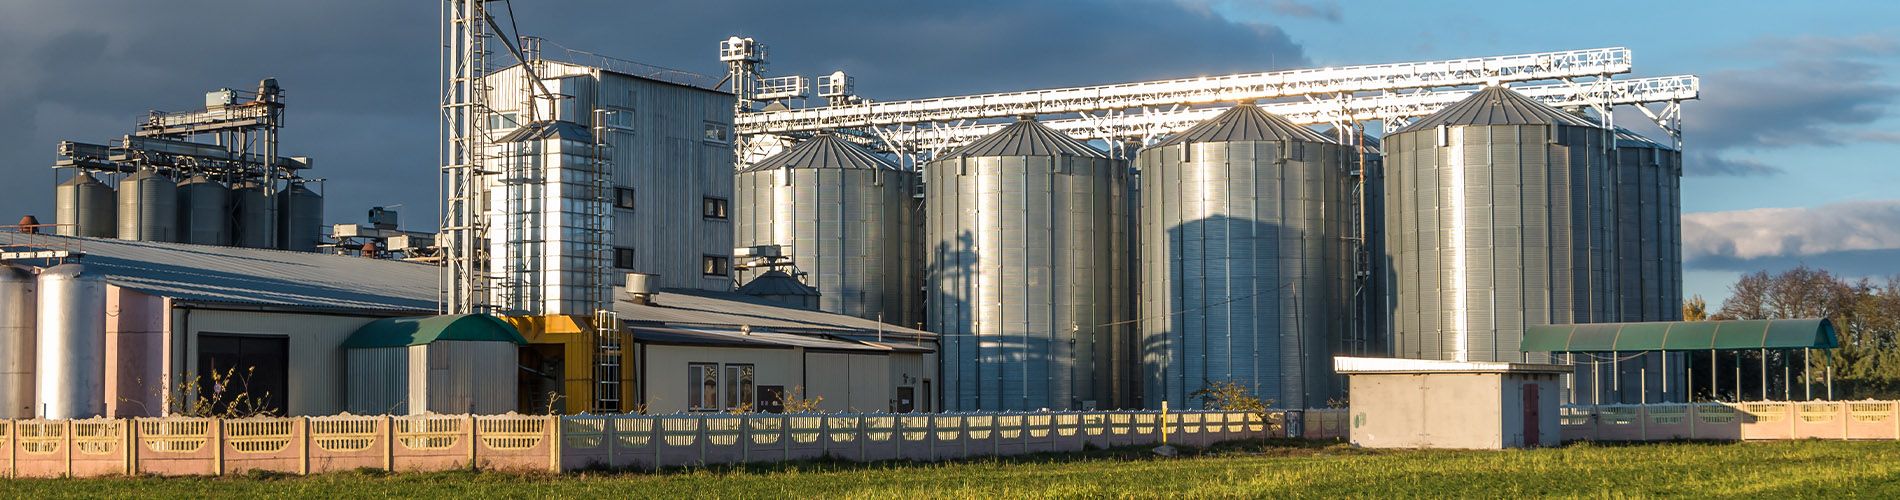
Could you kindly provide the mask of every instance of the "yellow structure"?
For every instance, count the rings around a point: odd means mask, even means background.
[[[562,358],[561,413],[576,414],[593,410],[594,367],[592,362],[594,346],[592,335],[594,328],[593,318],[579,315],[540,315],[536,316],[510,316],[505,319],[519,330],[531,348],[538,346],[558,346]],[[621,401],[633,401],[633,369],[622,368]],[[633,350],[623,348],[621,366],[633,367]],[[619,331],[622,346],[632,346],[632,340],[624,329]],[[633,408],[623,408],[627,412]]]

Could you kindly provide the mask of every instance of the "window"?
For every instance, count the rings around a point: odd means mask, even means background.
[[[712,256],[708,255],[703,257],[703,274],[710,276],[727,276],[729,271],[729,258],[722,256]]]
[[[723,198],[707,197],[703,199],[703,216],[707,218],[718,219],[728,219],[729,201]]]
[[[719,376],[717,364],[709,363],[688,363],[687,390],[688,407],[689,411],[716,411],[720,408],[718,403],[719,389]]]
[[[621,269],[635,269],[635,252],[634,248],[620,247],[614,248],[614,267]]]
[[[730,136],[730,126],[725,124],[713,122],[704,122],[704,140],[708,142],[721,143],[728,143]]]
[[[725,409],[730,410],[752,411],[756,409],[754,382],[754,365],[748,364],[725,364],[725,378],[726,390]]]
[[[611,128],[630,130],[634,128],[634,113],[632,109],[609,108],[602,112],[604,125]]]
[[[488,129],[493,132],[503,132],[515,128],[519,126],[519,115],[514,112],[502,112],[489,115]]]
[[[615,187],[615,207],[630,210],[635,209],[635,189],[627,187]]]

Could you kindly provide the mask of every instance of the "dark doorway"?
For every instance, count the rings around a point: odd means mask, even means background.
[[[208,404],[209,411],[215,414],[236,414],[243,416],[258,414],[285,415],[288,392],[287,376],[288,338],[283,336],[201,334],[199,338],[197,392],[202,401]]]
[[[766,413],[773,413],[775,414],[784,412],[784,394],[785,390],[783,386],[775,385],[762,385],[757,387],[757,391],[758,411]]]
[[[1540,428],[1540,415],[1539,411],[1540,401],[1539,387],[1535,383],[1523,385],[1523,411],[1524,447],[1534,447],[1539,445],[1541,441]]]
[[[895,413],[910,413],[915,411],[915,388],[908,386],[902,386],[897,389],[897,399],[894,410]]]

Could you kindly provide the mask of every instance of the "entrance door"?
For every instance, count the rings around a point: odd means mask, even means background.
[[[282,336],[236,335],[203,333],[199,335],[197,386],[199,397],[208,399],[211,411],[217,413],[231,412],[233,403],[239,406],[235,412],[248,416],[255,413],[286,415],[288,396],[288,338]]]
[[[1538,446],[1541,441],[1540,417],[1539,413],[1540,401],[1539,387],[1534,383],[1523,385],[1522,395],[1523,411],[1524,446],[1529,447]]]

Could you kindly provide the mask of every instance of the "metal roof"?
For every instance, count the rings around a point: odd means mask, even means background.
[[[527,343],[514,326],[492,315],[480,314],[466,314],[412,317],[386,318],[373,321],[357,329],[340,347],[347,349],[402,347],[429,344],[438,341],[469,341]]]
[[[965,157],[1026,156],[1054,156],[1061,155],[1106,158],[1106,154],[1068,135],[1050,128],[1028,117],[1022,117],[1012,124],[943,155],[942,159]]]
[[[517,142],[555,138],[580,142],[593,142],[593,134],[584,126],[573,122],[544,120],[531,123],[518,128],[497,141],[502,143]]]
[[[1344,357],[1333,357],[1335,373],[1345,374],[1393,373],[1397,374],[1420,373],[1571,373],[1575,369],[1568,365],[1531,363],[1493,362],[1467,362],[1411,359]]]
[[[1403,133],[1445,126],[1498,125],[1528,125],[1551,124],[1584,127],[1597,127],[1597,123],[1557,109],[1504,87],[1486,87],[1476,93],[1433,114],[1412,123],[1392,133]]]
[[[1161,147],[1186,143],[1261,141],[1300,141],[1333,144],[1337,141],[1303,126],[1296,125],[1282,117],[1266,111],[1250,102],[1244,102],[1228,110],[1195,125],[1151,147]]]
[[[1617,127],[1614,131],[1616,146],[1620,148],[1648,148],[1675,151],[1674,147],[1656,141],[1648,137],[1625,128]]]
[[[740,294],[755,296],[819,296],[820,292],[815,288],[801,282],[783,271],[773,270],[761,274],[737,289]]]
[[[158,296],[196,302],[270,306],[411,312],[424,312],[436,310],[438,269],[434,266],[398,261],[263,249],[0,232],[0,240],[11,246],[60,250],[84,254],[76,260],[100,275],[110,284]],[[57,263],[43,259],[15,259],[16,264],[47,268]]]
[[[1837,331],[1830,321],[1825,319],[1787,319],[1783,320],[1729,320],[1551,325],[1528,327],[1519,350],[1526,352],[1618,352],[1834,348],[1839,346]]]
[[[636,325],[629,328],[636,341],[661,344],[762,348],[799,348],[825,350],[889,353],[897,350],[882,346],[817,336],[755,331],[744,331],[725,329],[680,328]]]
[[[654,296],[652,304],[639,304],[624,300],[617,302],[616,310],[624,321],[679,327],[705,326],[710,327],[725,327],[748,326],[756,333],[764,331],[823,334],[845,336],[873,336],[881,334],[889,338],[936,340],[936,335],[923,331],[845,315],[785,307],[765,302],[761,299],[732,292],[676,289],[666,289]]]
[[[831,133],[822,133],[740,171],[749,172],[782,168],[840,169],[901,170],[897,165],[886,159],[870,153],[862,147]]]

